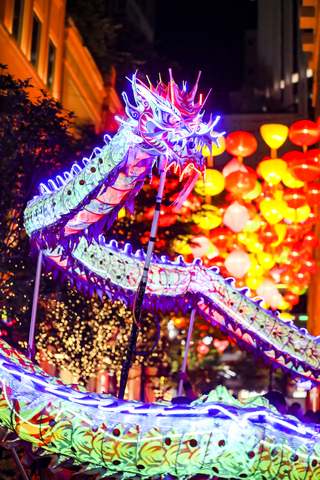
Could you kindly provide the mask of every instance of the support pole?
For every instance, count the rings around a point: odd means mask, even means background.
[[[155,209],[148,246],[147,251],[146,258],[141,279],[136,296],[136,299],[134,307],[134,321],[133,321],[125,360],[122,367],[118,399],[124,399],[128,376],[131,365],[133,352],[135,347],[138,333],[138,326],[140,321],[141,313],[145,292],[147,286],[148,274],[152,255],[156,239],[158,224],[164,188],[166,176],[166,169],[167,159],[165,158],[160,160],[160,181],[156,201]]]
[[[186,372],[187,363],[188,359],[188,355],[190,347],[190,344],[192,336],[196,312],[196,308],[194,308],[191,313],[188,332],[184,358],[183,360],[183,364],[181,372],[184,373]],[[181,380],[179,384],[178,395],[179,396],[181,396],[182,392],[183,384],[183,380]]]
[[[10,448],[9,450],[17,467],[21,476],[23,480],[30,480],[24,469],[19,457],[15,449],[14,448]]]
[[[32,310],[30,327],[29,331],[28,350],[28,358],[34,362],[35,356],[35,333],[36,319],[38,299],[41,274],[42,262],[43,253],[42,250],[39,250],[36,274],[34,290]]]

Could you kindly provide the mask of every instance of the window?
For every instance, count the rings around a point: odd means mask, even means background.
[[[47,85],[50,90],[51,88],[53,83],[54,73],[54,66],[55,62],[56,48],[52,41],[49,38],[48,62],[47,69]]]
[[[21,38],[22,24],[23,14],[24,0],[15,0],[14,3],[13,13],[12,30],[12,34],[18,43],[20,43]]]
[[[31,48],[31,55],[30,60],[32,64],[36,69],[38,65],[39,50],[40,48],[41,26],[41,23],[39,19],[35,13],[34,12],[33,21],[32,33]]]

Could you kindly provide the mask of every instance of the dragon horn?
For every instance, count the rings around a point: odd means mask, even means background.
[[[195,96],[197,92],[199,80],[201,75],[201,71],[200,70],[196,81],[196,82],[189,95],[190,100],[193,101],[194,101]]]
[[[136,76],[137,72],[136,71],[133,75],[132,80],[132,87],[135,101],[138,106],[140,104],[137,93],[137,87]]]

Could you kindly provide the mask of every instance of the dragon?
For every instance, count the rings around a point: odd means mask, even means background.
[[[258,480],[320,478],[320,438],[316,426],[305,426],[291,418],[281,416],[261,398],[247,404],[240,404],[221,387],[190,405],[177,407],[167,403],[145,404],[123,401],[107,395],[94,394],[66,384],[45,374],[42,370],[0,339],[0,420],[3,426],[20,438],[49,453],[72,458],[76,463],[99,469],[101,475],[122,475],[126,478],[166,476],[184,478],[195,474],[224,478],[252,478]],[[79,289],[89,293],[106,294],[112,299],[120,298],[128,305],[132,305],[143,273],[145,254],[141,249],[134,253],[129,243],[120,248],[115,241],[106,242],[103,232],[112,225],[120,209],[138,194],[147,176],[151,176],[154,165],[165,165],[166,170],[172,168],[180,177],[190,176],[179,200],[189,193],[201,174],[205,179],[205,161],[202,155],[203,144],[209,146],[222,135],[213,132],[217,119],[203,122],[203,104],[195,102],[199,77],[189,93],[185,83],[181,91],[174,81],[170,70],[170,81],[167,87],[161,80],[155,88],[149,81],[149,87],[133,75],[132,86],[135,105],[123,93],[127,118],[121,120],[120,130],[112,139],[105,136],[105,146],[94,149],[90,158],[83,161],[83,166],[74,163],[70,171],[40,185],[40,194],[29,202],[25,211],[25,229],[34,247],[42,250],[46,267],[55,273],[62,272]],[[320,344],[318,339],[261,307],[261,299],[251,300],[247,295],[249,291],[235,288],[233,279],[222,279],[217,268],[206,269],[199,259],[188,265],[181,256],[174,261],[153,254],[144,301],[145,307],[164,312],[196,309],[198,314],[268,361],[310,385],[319,385]]]

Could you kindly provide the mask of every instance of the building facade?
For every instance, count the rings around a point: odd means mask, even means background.
[[[66,19],[66,0],[1,0],[0,5],[0,63],[7,65],[9,73],[22,80],[31,77],[34,89],[30,89],[30,97],[35,99],[40,95],[39,90],[43,89],[49,91],[53,97],[60,101],[65,109],[73,111],[75,115],[75,123],[93,125],[98,133],[104,131],[116,131],[118,127],[115,116],[123,113],[123,108],[115,89],[115,73],[106,81],[99,71],[89,51],[83,44],[81,36],[71,19]]]

